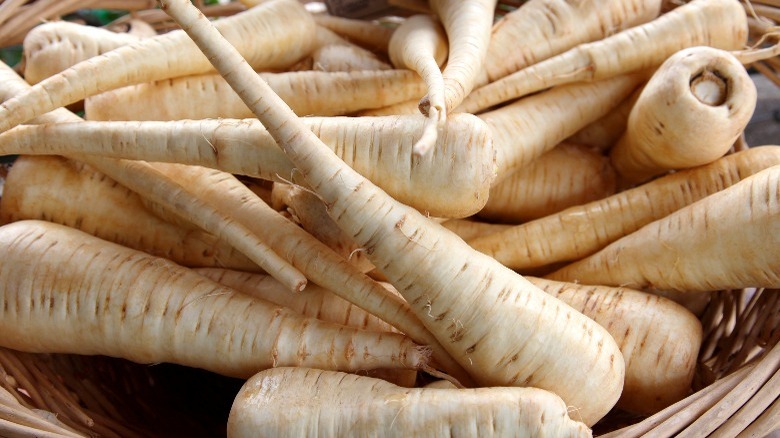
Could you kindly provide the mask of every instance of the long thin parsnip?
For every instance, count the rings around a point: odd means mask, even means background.
[[[489,127],[475,115],[457,114],[450,118],[437,140],[436,149],[422,157],[412,157],[412,148],[422,135],[426,118],[418,114],[412,116],[315,118],[301,118],[303,122],[352,167],[403,202],[432,215],[446,217],[466,217],[479,211],[487,200],[491,182],[495,176],[495,159]],[[162,122],[82,122],[57,125],[21,126],[0,135],[0,154],[87,154],[108,157],[200,165],[218,169],[231,173],[257,177],[269,180],[290,179],[293,175],[293,165],[284,155],[266,129],[256,120],[221,120]]]
[[[447,113],[452,112],[473,89],[482,70],[490,39],[490,34],[497,0],[429,0],[431,9],[440,19],[447,35],[449,48],[449,54],[447,64],[442,72],[445,88],[445,100]],[[428,95],[421,103],[421,107],[427,107]]]
[[[208,201],[213,208],[230,216],[234,221],[242,225],[269,244],[274,250],[302,272],[313,282],[332,291],[351,303],[355,304],[389,323],[421,344],[429,347],[435,363],[464,384],[472,381],[464,371],[449,355],[439,343],[415,316],[405,301],[397,296],[389,293],[380,285],[356,269],[337,254],[293,223],[287,220],[260,200],[245,186],[230,174],[191,166],[158,164],[154,167],[190,192]]]
[[[708,165],[671,174],[601,200],[568,209],[556,214],[523,224],[504,231],[468,241],[474,248],[495,258],[502,263],[514,269],[521,270],[548,265],[558,262],[576,260],[591,254],[623,236],[633,232],[653,221],[668,215],[684,206],[724,189],[749,176],[770,166],[780,164],[780,146],[763,146],[730,155]]]
[[[751,287],[780,288],[780,253],[776,250],[780,233],[780,164],[761,171],[721,191],[708,196],[619,239],[593,255],[573,263],[549,275],[553,279],[591,284],[620,285],[636,288],[655,288],[688,292],[746,288]]]
[[[158,172],[145,162],[124,160],[115,160],[94,156],[81,156],[80,158],[101,172],[134,191],[166,207],[170,211],[195,224],[217,237],[221,237],[244,254],[259,266],[293,290],[301,290],[306,285],[306,278],[295,268],[271,250],[266,244],[250,233],[242,226],[232,221],[195,196],[189,194],[175,183]],[[0,71],[4,81],[0,82],[0,97],[29,90],[30,86],[19,77],[11,68],[3,64]],[[59,108],[35,119],[36,122],[61,121],[78,121],[82,119],[64,108]]]
[[[682,50],[669,57],[652,76],[639,96],[630,113],[625,133],[610,151],[611,164],[619,174],[623,184],[636,184],[669,171],[704,165],[725,155],[744,130],[752,116],[757,102],[756,86],[743,65],[727,51],[704,46],[698,46]]]
[[[24,71],[25,80],[31,84],[35,84],[76,64],[92,57],[100,55],[116,48],[137,42],[139,38],[131,34],[113,32],[99,27],[84,25],[66,21],[53,21],[36,26],[27,35],[23,43]]]
[[[456,110],[475,113],[503,102],[530,94],[553,86],[576,82],[598,80],[658,66],[667,58],[683,48],[701,45],[705,45],[727,50],[741,49],[747,42],[747,18],[744,10],[737,0],[694,0],[671,11],[648,23],[631,28],[601,40],[580,45],[570,50],[533,65],[473,91]]]
[[[478,213],[479,217],[498,222],[511,223],[519,223],[549,215],[570,207],[601,199],[613,194],[616,188],[616,174],[607,157],[598,152],[583,146],[569,143],[563,143],[556,146],[529,164],[520,171],[514,172],[501,182],[492,187],[485,207]]]
[[[621,287],[592,286],[528,277],[532,283],[586,315],[607,329],[620,347],[626,362],[626,378],[623,392],[617,406],[623,409],[643,414],[652,414],[672,404],[689,395],[702,339],[702,327],[697,317],[681,305],[656,295]]]
[[[299,316],[288,310],[226,288],[172,262],[111,243],[74,229],[42,221],[20,221],[0,227],[0,253],[4,262],[0,268],[2,311],[0,345],[26,352],[60,352],[109,355],[143,363],[170,362],[201,368],[231,376],[247,377],[261,370],[276,366],[311,366],[339,370],[386,368],[414,368],[425,365],[426,353],[407,338],[397,334],[366,332]]]
[[[395,437],[424,436],[531,436],[586,437],[591,436],[590,430],[581,423],[571,420],[577,416],[568,412],[566,404],[554,394],[534,388],[483,388],[471,389],[403,388],[380,380],[367,377],[303,368],[280,368],[259,373],[247,381],[236,396],[229,415],[227,434],[232,438],[269,436],[380,436]]]
[[[585,126],[606,114],[624,99],[631,94],[643,79],[643,74],[621,76],[591,83],[572,84],[554,88],[479,116],[491,129],[497,156],[498,175],[493,183],[498,184],[516,171],[526,166]]]
[[[394,200],[350,168],[326,147],[258,77],[219,33],[187,0],[166,1],[162,6],[188,33],[268,129],[305,178],[309,185],[325,202],[332,218],[366,250],[369,257],[405,298],[419,318],[457,361],[482,385],[533,386],[554,392],[576,411],[575,417],[590,425],[605,415],[618,399],[623,385],[624,363],[618,347],[607,332],[588,318],[541,291],[523,278],[490,258],[472,250],[464,241],[416,211]]]
[[[106,92],[88,98],[85,103],[86,118],[90,120],[171,120],[217,118],[243,118],[252,117],[252,113],[219,75],[205,74],[147,83]],[[261,77],[301,116],[319,115],[324,116],[342,115],[369,108],[377,108],[419,97],[425,93],[425,84],[414,72],[403,70],[386,70],[380,71],[329,72],[315,71],[306,71],[279,73],[260,73]],[[181,105],[181,99],[187,99],[188,105]]]
[[[430,121],[423,136],[415,147],[414,152],[418,155],[424,155],[434,144],[438,135],[437,131],[442,129],[447,117],[444,80],[440,69],[447,57],[448,51],[447,38],[440,23],[432,17],[427,15],[416,15],[405,20],[394,33],[389,43],[389,56],[391,61],[396,68],[407,68],[417,72],[425,81],[427,88],[427,107],[419,109],[422,113],[428,116]]]
[[[491,82],[553,56],[580,44],[602,39],[612,34],[649,21],[657,17],[660,11],[662,1],[656,0],[603,0],[598,2],[587,0],[568,1],[562,0],[532,0],[523,3],[519,8],[507,14],[493,26],[490,42],[484,67]]]
[[[304,316],[360,329],[387,332],[396,331],[392,326],[370,313],[341,298],[332,292],[315,284],[308,285],[304,293],[292,294],[280,283],[267,275],[215,268],[200,268],[193,271],[214,281],[237,291],[290,309]]]
[[[101,173],[80,162],[53,156],[23,156],[16,159],[6,178],[0,203],[0,220],[4,223],[27,219],[45,220],[75,228],[104,239],[157,256],[164,257],[184,266],[197,267],[225,267],[247,271],[258,271],[257,265],[224,241],[208,233],[190,228],[184,228],[162,220],[146,209],[140,196]]]
[[[206,73],[212,69],[208,61],[197,49],[182,31],[173,31],[156,37],[141,40],[137,43],[115,49],[96,58],[91,58],[37,84],[28,91],[5,102],[0,107],[0,132],[62,106],[77,102],[97,93],[129,85],[180,76]],[[247,58],[254,68],[283,68],[294,63],[310,51],[316,27],[310,15],[298,0],[273,0],[227,18],[216,20],[218,28]]]

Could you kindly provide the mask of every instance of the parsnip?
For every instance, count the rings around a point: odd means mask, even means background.
[[[753,287],[780,288],[780,254],[776,250],[780,228],[780,164],[761,171],[721,191],[708,196],[646,226],[614,242],[595,254],[571,264],[549,275],[550,279],[581,282],[589,284],[622,285],[635,288],[649,287],[694,292]]]
[[[160,219],[146,209],[139,195],[83,163],[54,156],[23,156],[16,159],[6,178],[0,203],[0,220],[5,223],[27,219],[37,219],[50,221],[78,229],[101,238],[154,255],[167,258],[179,264],[192,267],[227,267],[240,270],[255,271],[259,269],[257,265],[223,241],[203,231],[173,225]]]
[[[725,155],[744,130],[756,107],[757,95],[755,84],[742,64],[727,51],[701,46],[680,50],[665,61],[653,75],[639,96],[630,113],[625,133],[610,151],[611,162],[625,184],[635,184],[672,170],[677,170],[707,164]]]
[[[582,424],[569,418],[566,405],[554,394],[534,388],[419,389],[405,389],[380,380],[360,376],[302,368],[281,368],[257,374],[246,382],[234,400],[228,421],[228,436],[232,438],[267,436],[342,436],[346,435],[402,437],[417,436],[528,436],[580,437],[591,435],[589,429]]]
[[[780,164],[780,146],[763,146],[730,155],[708,165],[671,174],[598,201],[567,209],[559,213],[520,225],[494,234],[468,241],[474,248],[491,256],[511,268],[520,270],[547,265],[558,262],[575,260],[594,253],[608,244],[691,203],[724,189],[753,174],[770,166]]]
[[[187,0],[163,0],[164,8],[188,33],[263,123],[303,175],[311,188],[321,196],[334,220],[366,250],[371,260],[392,282],[426,326],[462,366],[482,385],[532,386],[553,391],[577,411],[577,418],[590,425],[605,415],[617,401],[623,385],[624,361],[610,334],[591,320],[533,286],[528,281],[491,259],[472,250],[459,238],[416,211],[395,201],[347,166],[331,152],[257,76],[220,34]]]
[[[205,369],[231,376],[246,377],[269,367],[292,365],[347,370],[399,367],[414,368],[425,364],[425,351],[398,334],[366,332],[304,318],[280,307],[237,293],[171,262],[105,241],[77,230],[42,221],[21,221],[0,227],[0,252],[5,263],[0,267],[2,311],[0,345],[29,352],[61,352],[111,355],[142,363],[171,362]]]

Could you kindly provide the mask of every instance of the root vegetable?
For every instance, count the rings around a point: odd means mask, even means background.
[[[0,271],[2,278],[2,317],[0,321],[3,346],[26,352],[61,352],[115,356],[141,363],[169,362],[201,368],[229,376],[247,377],[263,369],[278,366],[309,366],[343,370],[398,367],[413,368],[425,365],[425,351],[405,337],[390,333],[365,332],[298,316],[292,312],[223,287],[172,262],[107,242],[77,230],[42,221],[20,221],[0,227],[0,252],[4,261]]]
[[[127,87],[102,93],[85,100],[86,117],[91,120],[171,120],[217,118],[252,118],[252,113],[221,77],[211,74],[190,76]],[[278,73],[260,73],[261,77],[301,116],[319,115],[324,116],[342,115],[369,108],[377,108],[419,97],[425,93],[425,84],[416,73],[404,70],[333,72],[309,71]],[[188,105],[181,105],[182,99],[186,99]]]
[[[780,166],[773,166],[748,177],[732,186],[706,197],[644,227],[614,242],[595,254],[571,264],[549,275],[550,279],[581,282],[587,284],[622,285],[635,288],[653,288],[694,292],[753,287],[780,288],[780,262],[776,249],[780,232]]]
[[[173,31],[156,37],[144,39],[80,63],[59,74],[45,80],[20,95],[0,104],[0,132],[57,108],[77,102],[97,93],[129,85],[180,76],[205,73],[212,70],[208,60],[200,54],[183,31]],[[216,25],[224,35],[244,53],[255,68],[283,68],[296,62],[310,51],[314,35],[315,24],[300,2],[293,0],[273,0],[233,16],[218,20]]]
[[[493,184],[498,184],[518,169],[523,168],[576,132],[611,111],[617,104],[630,95],[643,79],[643,75],[628,75],[591,83],[573,84],[555,88],[521,100],[479,116],[491,129],[497,154],[498,174]]]
[[[35,84],[76,64],[87,59],[100,55],[116,48],[137,42],[139,38],[133,35],[114,32],[93,26],[82,25],[66,21],[55,21],[42,24],[34,28],[28,33],[23,42],[24,72],[25,80],[31,84]]]
[[[704,46],[697,46],[677,52],[662,64],[643,89],[631,111],[625,133],[610,152],[611,161],[623,184],[639,183],[669,171],[704,165],[725,155],[743,131],[754,112],[757,100],[756,86],[746,70],[736,58],[726,51]]]
[[[232,438],[266,436],[301,436],[305,435],[338,436],[344,435],[405,437],[412,435],[443,436],[502,436],[507,435],[573,437],[590,436],[590,430],[582,424],[569,418],[566,405],[554,394],[534,388],[503,388],[447,389],[428,388],[408,389],[375,379],[341,373],[299,368],[280,368],[266,372],[259,373],[246,382],[234,400],[228,422],[228,436]]]
[[[479,217],[506,223],[519,223],[549,215],[570,207],[601,199],[614,193],[616,188],[616,175],[610,164],[609,159],[598,152],[576,144],[561,143],[519,171],[515,171],[500,183],[492,187],[485,207],[478,213]]]
[[[493,27],[485,64],[485,68],[490,82],[494,81],[583,43],[605,38],[611,34],[650,21],[659,15],[661,4],[660,0],[615,0],[595,2],[590,1],[535,0],[525,2],[517,9],[507,14]]]
[[[623,385],[624,365],[622,355],[610,335],[593,321],[543,292],[523,278],[490,258],[472,250],[461,239],[416,211],[394,200],[346,165],[322,143],[258,77],[219,33],[187,0],[173,1],[164,0],[163,7],[188,33],[268,129],[312,188],[324,201],[332,218],[360,245],[366,248],[370,259],[401,293],[421,320],[454,358],[482,385],[533,386],[554,392],[577,411],[576,416],[589,426],[605,415],[617,401]]]
[[[470,378],[450,356],[415,316],[405,301],[387,290],[356,269],[326,246],[262,202],[245,186],[230,174],[191,166],[155,164],[156,169],[194,194],[208,200],[215,210],[229,214],[232,219],[266,242],[295,267],[305,273],[306,277],[382,319],[429,348],[435,362],[453,377],[465,383],[470,382]]]
[[[421,156],[428,152],[436,141],[438,131],[442,130],[447,117],[444,80],[440,69],[447,57],[448,52],[447,37],[439,22],[427,15],[416,15],[405,20],[394,33],[389,43],[389,56],[391,61],[396,68],[407,68],[417,72],[425,81],[427,88],[427,99],[425,108],[420,108],[421,112],[429,117],[429,121],[423,136],[414,147],[414,153]]]
[[[702,327],[697,317],[682,306],[656,295],[626,288],[582,285],[528,277],[532,283],[586,315],[607,329],[620,347],[626,362],[626,377],[624,389],[616,407],[642,414],[652,414],[688,396],[692,390],[691,384],[696,370],[698,353],[702,340]]]
[[[303,122],[350,165],[403,202],[436,216],[451,217],[464,217],[479,211],[487,201],[490,185],[494,177],[495,160],[492,139],[487,125],[474,115],[460,114],[452,116],[438,139],[436,150],[419,158],[412,157],[412,147],[422,134],[425,118],[418,114],[413,116],[341,118],[301,118]],[[96,156],[201,165],[219,169],[232,173],[272,180],[292,178],[293,166],[264,127],[255,120],[220,120],[161,122],[82,122],[57,125],[21,126],[0,135],[0,154],[88,154]]]
[[[495,258],[502,263],[514,269],[521,270],[548,265],[558,262],[575,260],[592,254],[612,242],[691,203],[724,189],[753,174],[770,166],[780,164],[780,148],[776,146],[763,146],[730,155],[708,165],[671,174],[598,201],[567,209],[559,213],[520,225],[504,231],[468,241],[474,248]]]
[[[631,28],[601,40],[580,45],[568,51],[533,65],[473,91],[457,110],[474,113],[506,101],[524,96],[553,86],[583,81],[598,80],[658,66],[670,56],[683,48],[704,45],[727,50],[741,49],[747,42],[747,15],[739,2],[734,0],[694,0],[671,11],[648,23]]]
[[[167,258],[179,264],[192,267],[218,266],[250,271],[257,271],[257,265],[224,241],[200,230],[179,227],[160,219],[146,209],[140,196],[101,173],[80,162],[52,156],[23,156],[16,159],[6,178],[0,208],[0,220],[5,223],[28,219],[46,220],[75,228],[104,239],[157,256]]]
[[[568,142],[576,143],[589,146],[602,151],[608,151],[618,141],[625,131],[629,115],[641,91],[641,87],[629,97],[625,99],[615,108],[606,115],[583,128],[566,140]]]
[[[447,64],[442,72],[445,89],[444,93],[447,113],[452,112],[473,89],[482,70],[490,39],[490,34],[497,0],[430,0],[429,3],[432,10],[439,18],[447,34],[449,50]],[[426,96],[421,103],[421,108],[427,108],[430,96]]]

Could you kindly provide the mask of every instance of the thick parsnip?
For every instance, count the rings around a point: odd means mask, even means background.
[[[35,84],[76,64],[92,57],[100,55],[116,48],[137,42],[139,38],[131,34],[113,32],[99,27],[84,25],[66,21],[52,21],[37,26],[28,33],[23,43],[24,73],[25,80],[31,84]]]
[[[753,287],[780,288],[780,252],[776,251],[780,234],[780,166],[773,166],[687,206],[640,229],[614,242],[595,254],[571,264],[549,275],[551,279],[580,282],[587,284],[621,285],[636,288],[653,288],[693,292]]]
[[[369,257],[405,298],[420,319],[457,361],[482,385],[533,386],[554,392],[576,411],[575,417],[590,425],[605,415],[617,401],[623,387],[624,362],[619,349],[610,335],[593,321],[537,288],[520,276],[490,258],[474,251],[458,237],[414,210],[394,200],[349,167],[327,148],[257,76],[239,54],[187,0],[164,0],[164,8],[185,29],[271,133],[305,178],[309,185],[325,202],[332,218],[366,250]]]
[[[6,178],[0,203],[0,219],[4,223],[27,219],[45,220],[75,228],[104,239],[157,256],[164,257],[184,266],[197,267],[227,267],[240,270],[255,271],[259,269],[257,265],[224,241],[208,233],[188,227],[184,228],[162,220],[145,208],[142,198],[136,193],[119,184],[104,174],[80,162],[53,156],[23,156],[16,159]]]
[[[702,339],[702,327],[697,317],[681,305],[656,295],[621,287],[591,286],[529,277],[530,281],[542,289],[580,311],[607,329],[620,347],[626,362],[626,378],[623,392],[617,406],[623,409],[643,414],[652,414],[672,404],[689,395]]]
[[[269,436],[380,436],[395,437],[424,436],[531,436],[588,437],[591,431],[581,423],[572,420],[563,401],[554,394],[534,388],[502,388],[448,389],[426,388],[406,389],[380,380],[360,376],[302,368],[280,368],[257,374],[246,382],[234,400],[228,421],[228,436],[232,438]]]
[[[708,165],[671,174],[600,200],[567,209],[559,213],[542,218],[490,235],[468,241],[474,248],[495,258],[502,263],[514,269],[521,270],[548,265],[558,262],[575,260],[592,254],[612,242],[691,203],[724,189],[770,166],[780,164],[780,146],[763,146],[730,155]]]
[[[0,345],[26,352],[62,352],[121,357],[140,363],[171,362],[205,369],[230,376],[247,377],[263,369],[278,366],[312,366],[344,371],[377,368],[414,368],[425,364],[426,352],[401,335],[363,331],[299,316],[292,312],[258,299],[254,299],[222,286],[172,262],[111,243],[71,228],[42,221],[20,221],[0,227],[0,253],[4,262],[0,268],[2,309]]]
[[[508,223],[519,223],[549,215],[570,207],[601,199],[614,193],[616,188],[616,176],[608,158],[596,151],[583,146],[569,143],[563,143],[556,146],[519,171],[514,172],[501,182],[491,188],[488,201],[477,216],[494,221]]]
[[[669,171],[704,165],[724,156],[744,130],[756,107],[757,96],[756,86],[743,65],[727,51],[704,46],[698,46],[679,51],[664,62],[649,80],[632,108],[625,132],[610,152],[611,161],[623,184],[636,184]]]
[[[491,134],[486,124],[474,115],[457,114],[450,118],[437,140],[436,150],[422,157],[413,157],[411,150],[424,129],[425,118],[418,114],[408,116],[316,118],[301,118],[303,122],[352,167],[403,202],[432,215],[446,217],[466,217],[479,211],[487,201],[490,186],[495,176],[495,159]],[[272,137],[257,120],[215,120],[163,122],[84,122],[54,125],[21,126],[0,135],[0,154],[87,154],[108,157],[199,165],[268,180],[292,179],[294,166],[284,155]]]

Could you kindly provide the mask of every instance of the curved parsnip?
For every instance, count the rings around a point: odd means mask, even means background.
[[[624,362],[619,349],[610,335],[593,321],[537,288],[522,277],[492,259],[473,250],[461,239],[415,210],[396,201],[346,165],[322,143],[262,81],[188,0],[164,0],[164,7],[182,26],[253,110],[303,175],[311,188],[324,200],[331,216],[357,243],[365,248],[371,260],[405,298],[418,317],[451,355],[482,386],[533,386],[554,392],[576,411],[575,417],[590,425],[602,418],[616,403],[623,386]]]
[[[76,64],[92,57],[100,55],[116,48],[137,42],[139,38],[133,35],[114,32],[93,26],[83,25],[67,21],[51,21],[35,27],[26,35],[23,43],[24,71],[25,80],[31,84],[35,84]]]
[[[431,8],[439,18],[446,32],[449,45],[449,54],[447,64],[442,72],[445,88],[446,113],[451,113],[473,89],[482,70],[490,39],[490,34],[497,0],[429,0]],[[427,107],[427,95],[421,103],[421,107]]]
[[[481,237],[468,241],[474,248],[495,258],[502,263],[514,269],[521,270],[553,264],[557,262],[575,260],[590,255],[612,242],[689,204],[732,185],[747,177],[771,166],[780,164],[780,146],[763,146],[728,155],[708,165],[671,174],[600,200],[567,209],[559,213],[535,220],[494,234]]]
[[[424,134],[415,146],[414,153],[418,155],[424,155],[434,144],[438,135],[437,131],[442,130],[447,117],[444,80],[440,69],[447,57],[448,51],[447,38],[439,22],[429,15],[416,15],[405,20],[395,31],[390,41],[389,48],[389,56],[391,61],[396,68],[406,68],[416,71],[423,79],[427,86],[427,107],[419,109],[423,114],[428,116],[430,120]]]
[[[743,131],[754,112],[757,100],[756,86],[743,65],[727,51],[703,46],[697,46],[677,52],[662,64],[643,89],[631,111],[625,133],[610,151],[610,158],[615,169],[620,175],[623,184],[635,184],[672,170],[694,167],[712,162],[726,154]]]
[[[549,215],[569,207],[601,199],[614,193],[616,188],[616,176],[608,158],[598,152],[583,146],[569,143],[563,143],[556,146],[522,169],[514,172],[501,182],[492,187],[485,207],[478,213],[479,217],[506,223],[519,223]]]
[[[101,173],[80,162],[54,156],[23,156],[16,159],[6,178],[0,203],[0,220],[5,223],[28,219],[46,220],[82,230],[97,237],[154,255],[167,258],[179,264],[192,267],[217,266],[248,271],[258,271],[257,265],[224,241],[198,229],[184,228],[162,220],[146,209],[140,196]]]
[[[683,292],[708,291],[753,287],[780,288],[780,254],[777,250],[780,236],[780,164],[761,171],[721,191],[706,197],[648,225],[614,242],[595,254],[571,264],[549,275],[551,279],[579,282],[587,284],[621,285],[636,288],[648,288],[669,289]]]
[[[204,74],[142,84],[105,92],[88,98],[85,102],[86,118],[90,120],[171,120],[217,118],[247,118],[253,116],[251,112],[218,74]],[[260,75],[285,101],[299,116],[325,116],[342,115],[369,108],[377,108],[411,99],[416,99],[425,93],[425,84],[416,73],[406,70],[383,70],[378,71],[329,72],[315,71],[303,71],[279,73],[261,73]],[[187,105],[181,105],[182,98],[188,101]]]
[[[626,363],[626,376],[624,389],[616,407],[642,414],[652,414],[676,402],[689,395],[702,339],[702,327],[698,318],[684,307],[668,299],[648,293],[621,287],[592,286],[528,277],[532,283],[586,315],[607,329],[620,347]]]
[[[739,1],[732,0],[694,0],[671,11],[648,23],[628,29],[599,41],[583,44],[561,54],[540,62],[473,91],[456,110],[475,113],[503,102],[518,98],[553,86],[583,81],[598,80],[655,67],[661,64],[670,56],[683,48],[701,45],[706,45],[727,50],[741,49],[746,43],[748,34],[746,14]]]
[[[589,0],[532,0],[525,2],[517,9],[507,14],[494,25],[484,66],[490,83],[494,81],[583,43],[605,38],[611,34],[650,21],[658,16],[662,2],[658,0],[602,0],[597,2]]]
[[[212,70],[208,60],[200,54],[183,31],[173,31],[159,36],[140,40],[136,43],[117,48],[96,58],[91,58],[37,84],[27,91],[3,103],[0,107],[0,132],[57,108],[77,102],[97,93],[129,85],[180,76],[205,73]],[[310,51],[316,27],[310,15],[298,0],[272,0],[261,4],[244,12],[216,21],[216,26],[247,58],[254,68],[283,68],[296,62]]]
[[[394,437],[427,436],[533,436],[584,437],[590,436],[590,430],[582,424],[569,418],[566,405],[554,394],[534,388],[480,388],[476,389],[424,388],[407,389],[376,379],[354,375],[301,368],[280,368],[257,374],[247,381],[236,396],[229,416],[227,435],[232,438],[269,436],[380,436]]]
[[[224,287],[172,262],[130,249],[60,225],[38,221],[20,221],[0,227],[0,252],[3,262],[0,268],[0,310],[0,345],[26,352],[60,352],[121,357],[140,363],[171,362],[205,369],[230,376],[247,377],[263,369],[278,366],[309,366],[352,371],[377,368],[415,368],[425,364],[425,351],[399,334],[366,332],[299,316],[293,312]]]
[[[466,217],[479,211],[487,201],[490,186],[495,176],[495,160],[492,137],[486,124],[471,114],[457,114],[450,118],[437,141],[436,149],[422,157],[412,157],[412,148],[422,134],[426,118],[418,114],[409,116],[314,118],[300,118],[303,122],[352,167],[403,202],[435,216],[450,217]],[[21,126],[0,135],[0,154],[87,154],[107,157],[181,163],[211,167],[231,173],[257,177],[269,180],[290,179],[293,175],[293,166],[261,123],[255,120],[220,120],[163,122],[85,122],[53,125]]]

